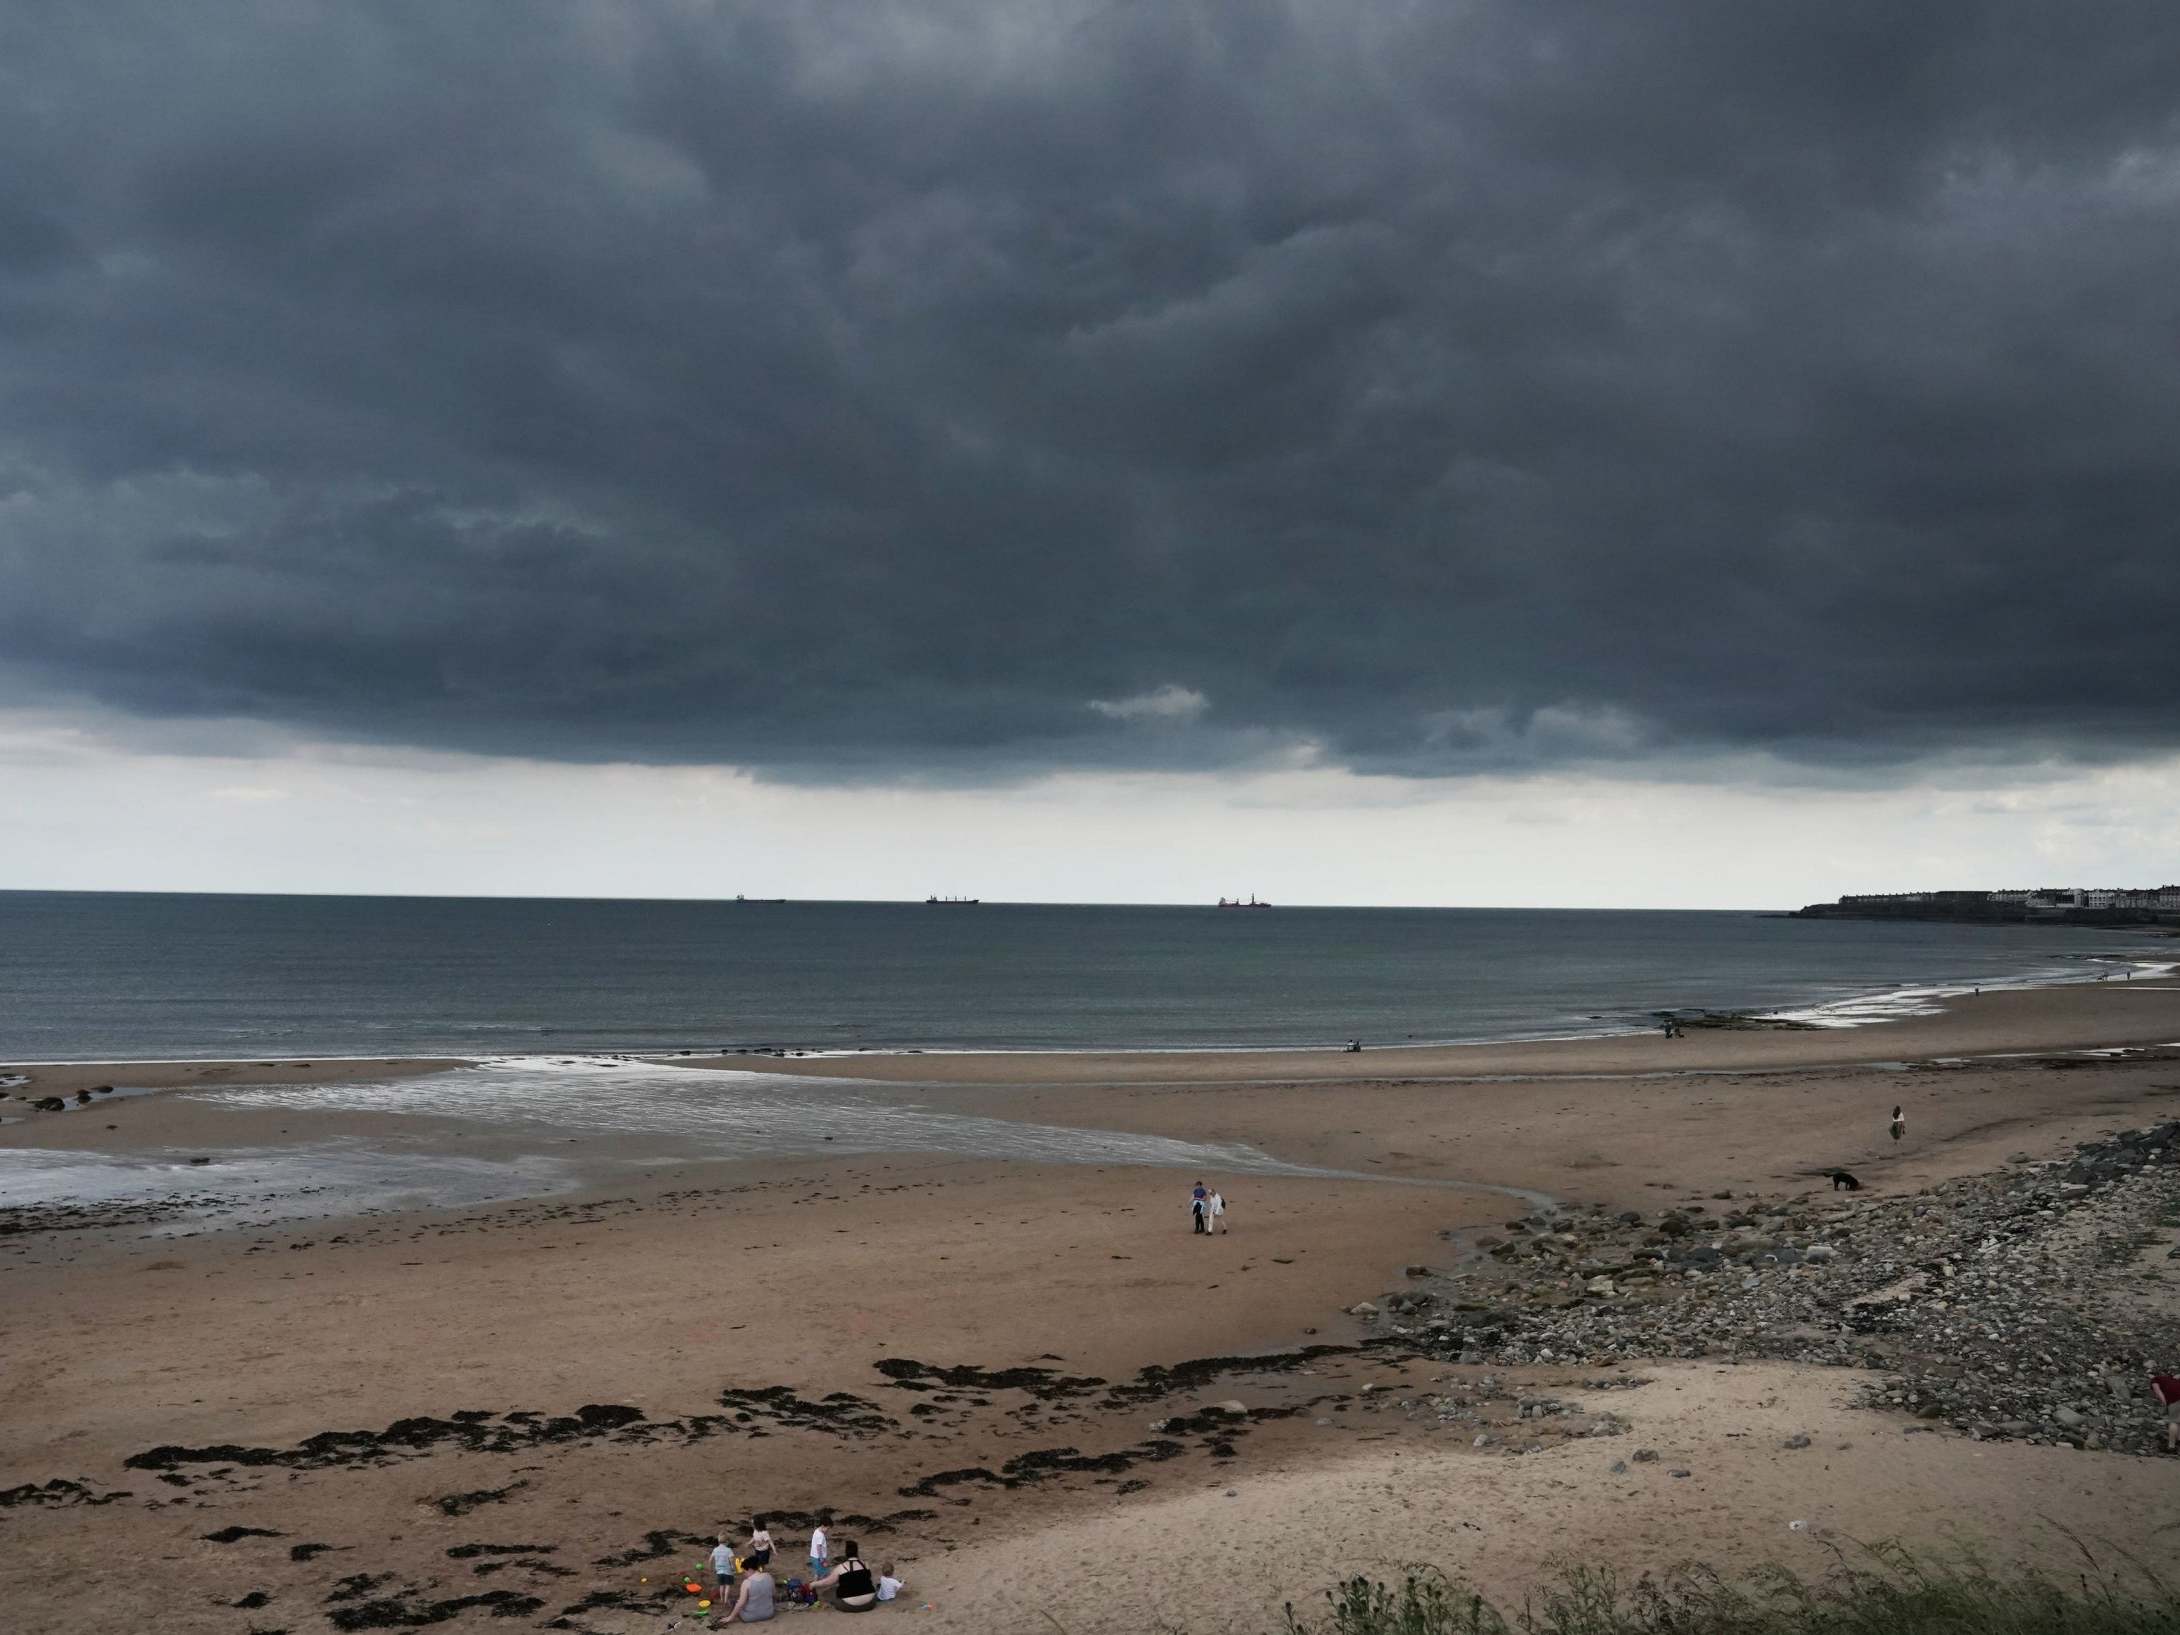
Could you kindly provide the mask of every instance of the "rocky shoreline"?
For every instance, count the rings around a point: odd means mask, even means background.
[[[1475,1241],[1461,1269],[1415,1277],[1407,1288],[1354,1309],[1385,1337],[1404,1339],[1441,1361],[1511,1367],[1556,1364],[1598,1367],[1647,1358],[1771,1359],[1871,1371],[1862,1404],[1916,1417],[1914,1429],[2146,1454],[2161,1448],[2162,1416],[2146,1389],[2151,1364],[2170,1370],[2174,1309],[2180,1305],[2180,1121],[2079,1145],[2070,1157],[2038,1162],[2021,1153],[2002,1170],[1887,1199],[1842,1190],[1765,1204],[1721,1195],[1654,1213],[1579,1207],[1531,1214]]]

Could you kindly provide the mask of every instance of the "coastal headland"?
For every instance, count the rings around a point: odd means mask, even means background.
[[[792,1556],[820,1510],[911,1585],[884,1617],[970,1630],[1264,1632],[1343,1574],[1437,1564],[1510,1596],[1564,1554],[1638,1570],[1687,1559],[1822,1568],[1846,1540],[1973,1541],[1998,1560],[2061,1560],[2071,1533],[2154,1558],[2171,1546],[2173,1478],[2142,1383],[2180,1315],[2180,982],[2143,978],[1956,998],[1931,1015],[1857,1029],[1725,1031],[1403,1051],[691,1059],[674,1092],[764,1110],[793,1095],[830,1098],[803,1151],[747,1152],[644,1117],[643,1082],[482,1117],[454,1063],[144,1064],[9,1069],[0,1174],[49,1178],[35,1204],[0,1197],[0,1591],[20,1627],[71,1635],[147,1619],[174,1632],[447,1627],[652,1631],[695,1612],[680,1579],[715,1533],[764,1513]],[[525,1182],[530,1193],[449,1208],[397,1191],[311,1193],[311,1154]],[[1193,1236],[1178,1153],[1225,1152],[1231,1233]],[[1135,1161],[1034,1162],[1008,1155],[1005,1130],[1108,1132]],[[972,1128],[991,1150],[868,1149],[853,1120],[881,1129]],[[256,1164],[274,1178],[244,1206],[189,1191]],[[68,1196],[51,1176],[128,1180]]]

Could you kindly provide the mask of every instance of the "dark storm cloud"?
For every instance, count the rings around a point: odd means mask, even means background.
[[[151,719],[248,716],[359,739],[577,759],[734,760],[800,776],[974,775],[1047,766],[1203,764],[1312,746],[1352,767],[1419,773],[1755,750],[1839,770],[1953,757],[2128,756],[2180,748],[2179,12],[2164,4],[1487,0],[1457,5],[699,4],[296,4],[8,9],[0,31],[0,671],[17,701],[84,700]]]

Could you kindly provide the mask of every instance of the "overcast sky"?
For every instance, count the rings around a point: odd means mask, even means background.
[[[114,1],[92,8],[0,4],[0,886],[984,896],[1752,905],[1898,886],[2180,877],[2180,9],[1968,0],[1513,0],[1076,4],[1031,0],[623,0],[519,6]]]

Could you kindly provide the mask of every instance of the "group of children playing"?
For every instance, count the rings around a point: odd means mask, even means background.
[[[832,1558],[830,1513],[821,1513],[808,1545],[807,1577],[791,1577],[781,1584],[770,1569],[775,1547],[763,1516],[753,1517],[749,1540],[737,1554],[729,1533],[721,1532],[710,1555],[712,1627],[770,1620],[779,1604],[830,1605],[842,1611],[861,1612],[896,1598],[906,1587],[889,1560],[875,1574],[861,1561],[856,1540],[846,1539],[837,1563]]]

